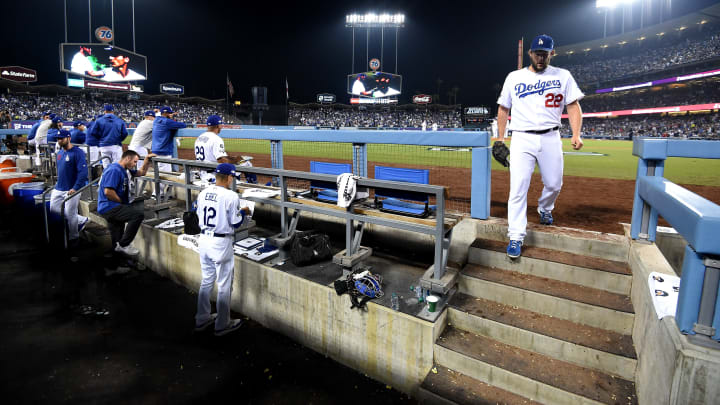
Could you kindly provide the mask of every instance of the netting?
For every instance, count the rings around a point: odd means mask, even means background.
[[[447,211],[459,213],[470,213],[471,181],[471,148],[388,144],[368,144],[368,177],[375,178],[375,165],[429,170],[429,184],[444,186],[448,191],[446,206]],[[292,141],[282,141],[284,169],[309,172],[312,161],[349,164],[352,170],[353,154],[353,145],[349,143]],[[267,140],[225,138],[225,148],[230,156],[253,156],[253,166],[271,168],[271,143]],[[178,152],[179,158],[194,159],[194,138],[182,138]],[[300,190],[309,190],[309,182],[290,178],[288,182],[289,189]],[[261,176],[257,179],[262,185],[271,179]]]

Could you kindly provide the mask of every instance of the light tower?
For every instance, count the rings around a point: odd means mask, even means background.
[[[351,73],[355,73],[355,34],[356,28],[365,28],[366,32],[366,63],[369,63],[369,35],[371,29],[380,28],[381,34],[381,53],[380,57],[381,63],[383,63],[384,43],[384,34],[385,28],[395,28],[395,72],[397,75],[397,43],[399,28],[404,27],[405,17],[404,13],[382,13],[378,14],[373,12],[362,14],[355,13],[346,15],[346,27],[352,28],[352,66]]]

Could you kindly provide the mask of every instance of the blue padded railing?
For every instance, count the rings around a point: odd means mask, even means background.
[[[675,318],[679,329],[684,333],[690,335],[691,341],[702,345],[720,348],[720,301],[717,296],[720,285],[720,221],[720,206],[690,191],[663,178],[665,160],[669,157],[720,159],[720,141],[700,141],[636,138],[633,144],[633,154],[639,157],[631,229],[632,239],[655,241],[658,217],[662,216],[688,243],[684,258],[677,309]]]

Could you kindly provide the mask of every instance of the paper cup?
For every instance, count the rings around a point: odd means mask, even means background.
[[[438,297],[434,295],[428,295],[426,299],[428,303],[428,311],[431,312],[435,312],[436,310],[437,302],[439,301],[439,297]]]

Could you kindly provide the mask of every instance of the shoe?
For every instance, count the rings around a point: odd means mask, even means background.
[[[509,257],[513,259],[517,258],[521,256],[521,249],[523,242],[518,240],[511,240],[508,246],[506,251],[508,256]]]
[[[544,225],[552,225],[553,223],[553,218],[551,212],[545,212],[538,209],[538,213],[540,214],[540,223]]]
[[[214,335],[217,336],[223,336],[232,332],[238,329],[239,329],[243,322],[239,319],[232,319],[227,327],[221,330],[215,330]]]
[[[122,275],[130,272],[132,268],[125,266],[119,266],[115,269],[104,268],[106,278],[107,277],[110,277],[116,275]]]
[[[210,319],[203,323],[195,326],[194,331],[197,332],[201,332],[205,330],[210,326],[214,324],[217,317],[217,313],[213,313],[210,315]]]
[[[139,250],[133,246],[129,245],[124,247],[120,246],[118,242],[115,248],[115,251],[118,252],[123,253],[130,256],[135,256],[139,254]]]
[[[80,233],[89,222],[89,218],[87,218],[83,221],[78,223],[78,233]]]

